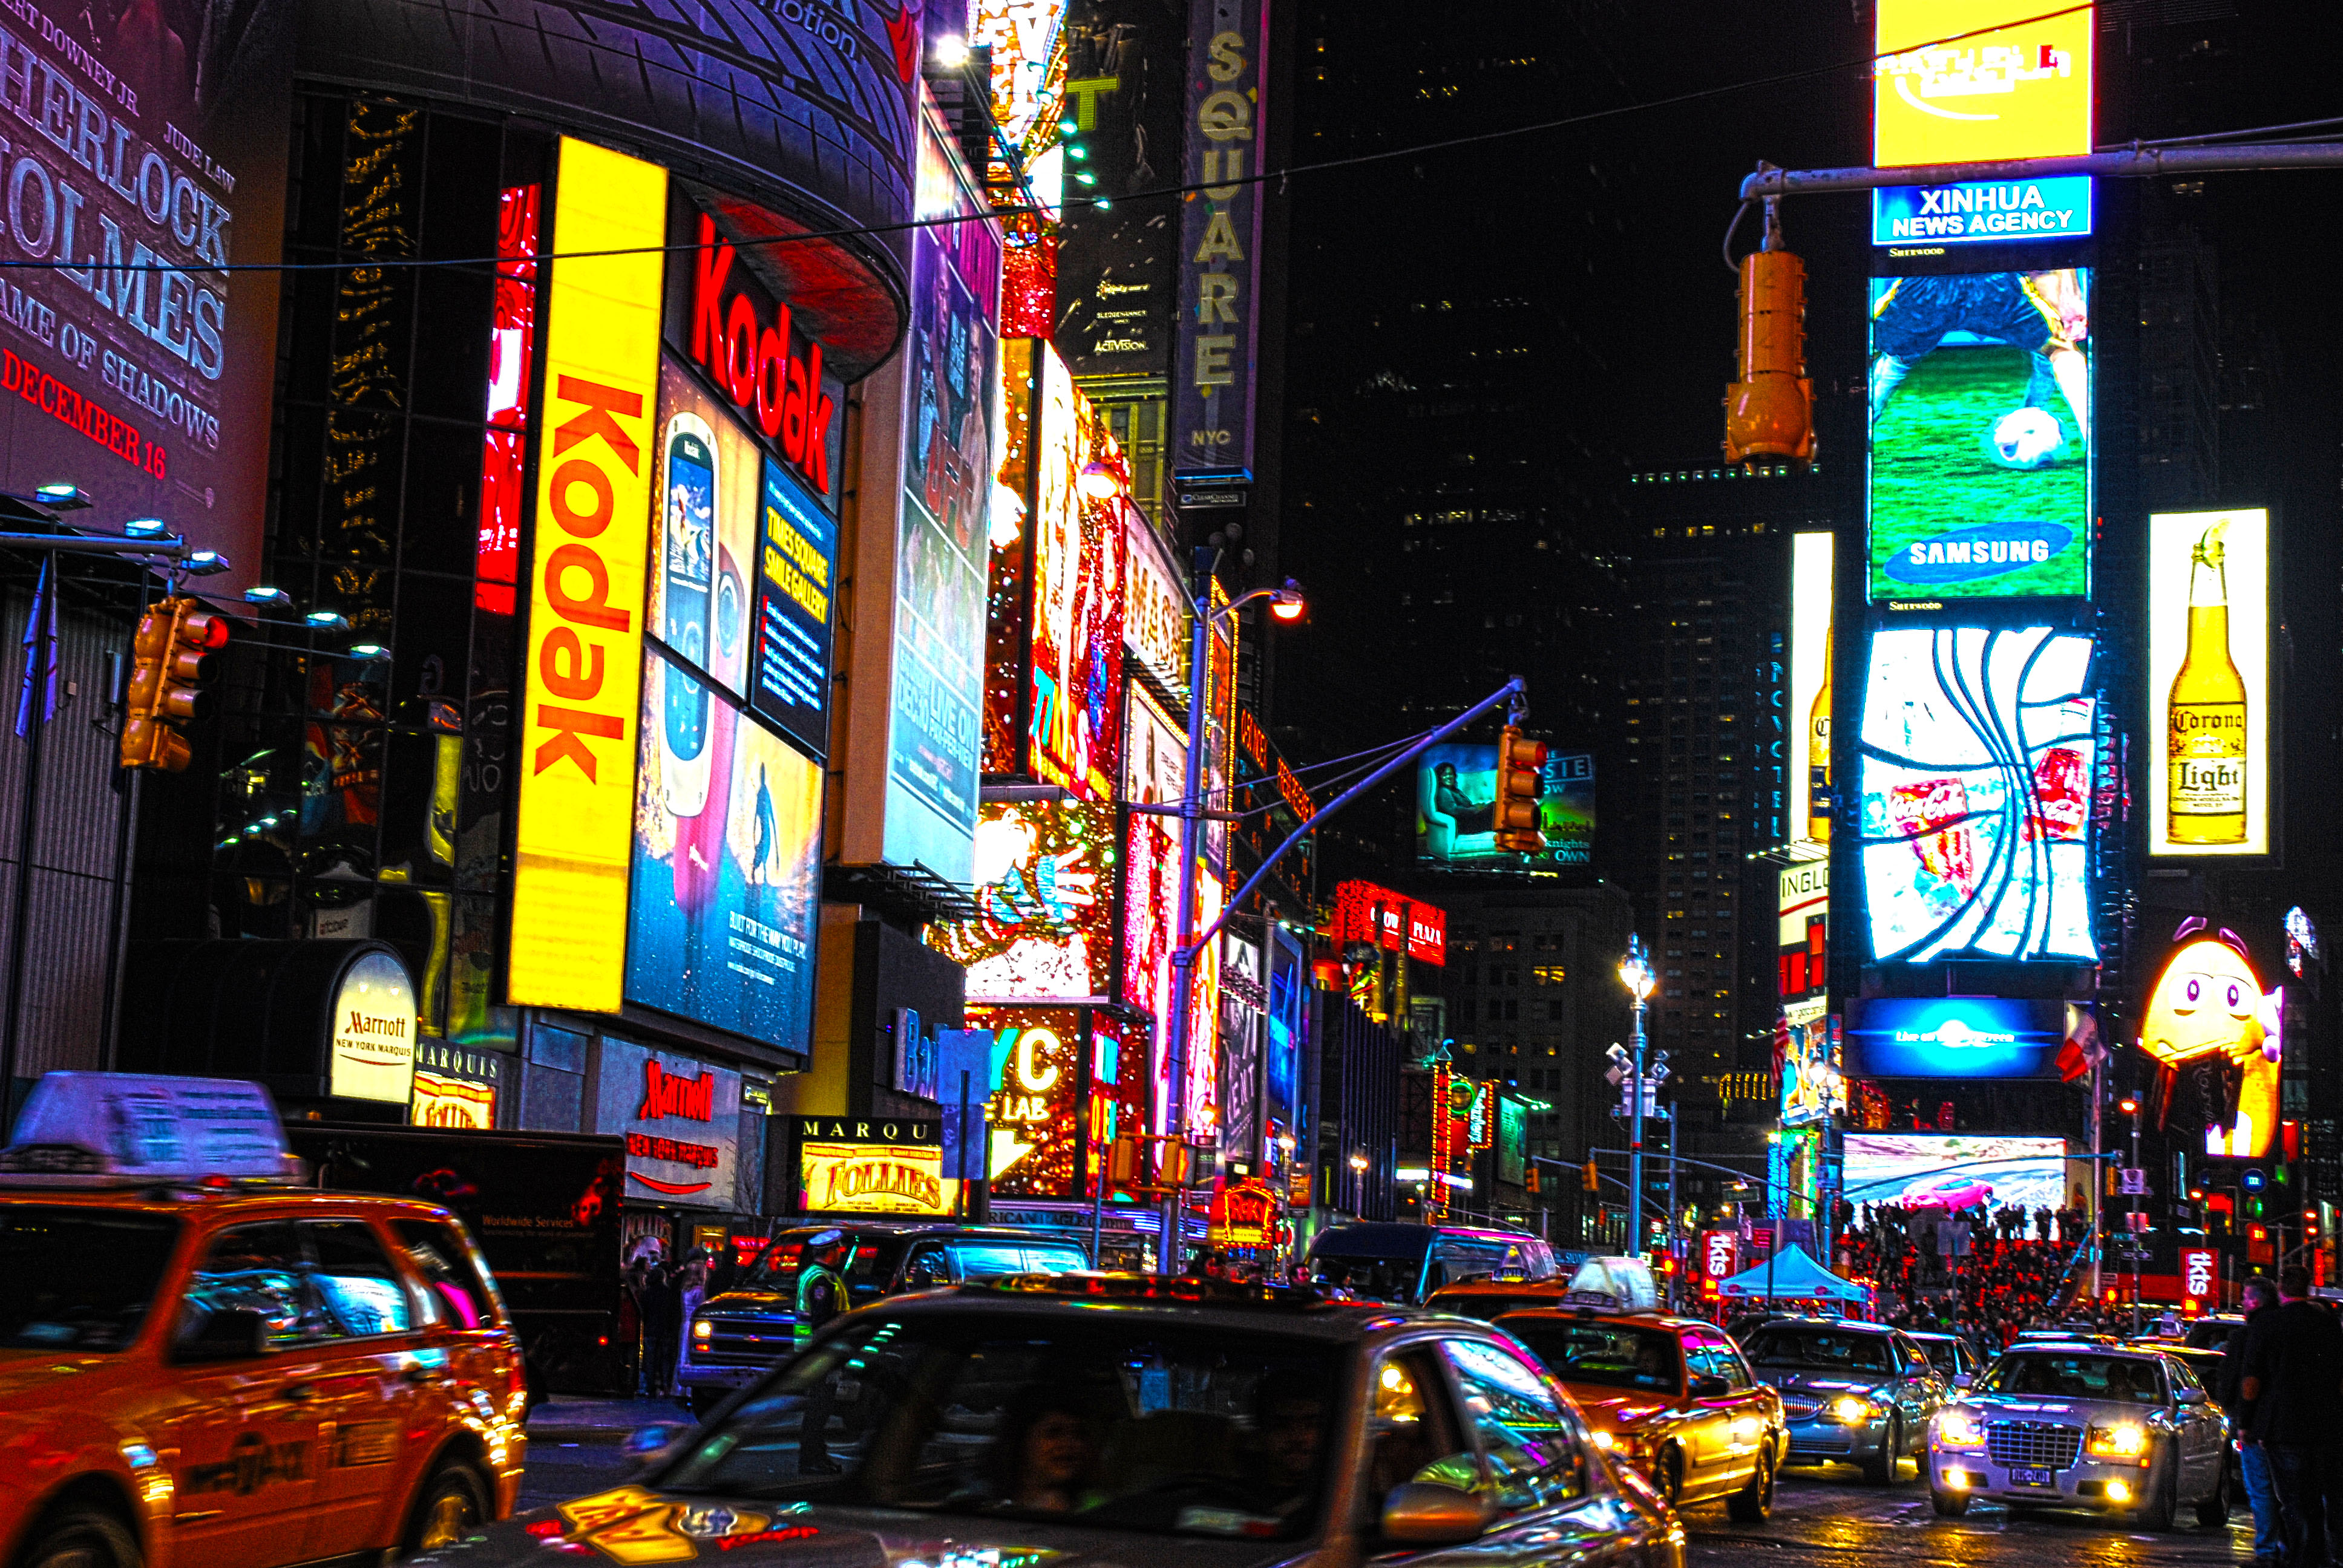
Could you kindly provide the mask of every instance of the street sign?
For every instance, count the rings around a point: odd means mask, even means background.
[[[2148,1191],[2146,1169],[2134,1167],[2120,1169],[2118,1191],[2120,1195],[2147,1195]]]

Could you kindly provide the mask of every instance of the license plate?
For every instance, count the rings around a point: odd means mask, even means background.
[[[2055,1472],[2046,1469],[2014,1468],[2009,1472],[2012,1483],[2016,1485],[2051,1488],[2055,1489],[2056,1483]]]

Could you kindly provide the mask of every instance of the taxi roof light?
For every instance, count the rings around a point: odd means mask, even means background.
[[[1181,1302],[1213,1305],[1256,1305],[1321,1309],[1339,1304],[1332,1295],[1315,1286],[1283,1286],[1189,1276],[1168,1277],[1125,1271],[1076,1271],[1061,1273],[1028,1273],[1001,1276],[960,1286],[963,1291],[1054,1296],[1095,1300]]]
[[[55,1071],[44,1074],[27,1097],[7,1147],[0,1151],[0,1181],[20,1186],[76,1187],[172,1184],[216,1192],[254,1182],[297,1181],[299,1168],[286,1148],[282,1124],[267,1090],[246,1081],[118,1073]],[[106,1129],[130,1130],[107,1138]]]

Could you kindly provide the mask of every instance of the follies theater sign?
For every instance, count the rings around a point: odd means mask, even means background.
[[[951,1191],[943,1180],[940,1124],[931,1120],[812,1117],[798,1118],[799,1191],[807,1213],[890,1213],[946,1216],[952,1209]]]
[[[734,1207],[740,1081],[738,1072],[608,1038],[603,1047],[597,1130],[625,1138],[627,1191],[633,1199],[723,1209]]]

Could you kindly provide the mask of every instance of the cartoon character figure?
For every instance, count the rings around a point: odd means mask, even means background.
[[[2142,1017],[2141,1047],[2160,1064],[2151,1104],[2157,1127],[2164,1127],[2178,1100],[2193,1101],[2206,1114],[2208,1155],[2252,1158],[2266,1154],[2278,1124],[2282,992],[2263,993],[2239,938],[2225,928],[2215,936],[2197,937],[2207,922],[2192,916],[2175,935],[2180,945],[2156,982]]]

